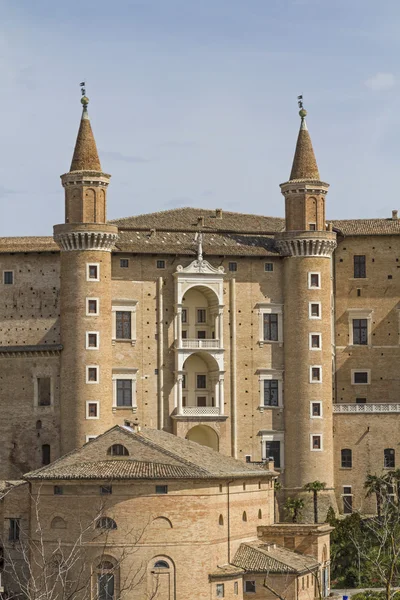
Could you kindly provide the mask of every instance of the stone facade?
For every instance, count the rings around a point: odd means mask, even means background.
[[[0,479],[13,479],[85,443],[117,423],[136,422],[203,443],[241,460],[261,461],[272,454],[287,494],[297,493],[309,481],[320,480],[327,482],[327,498],[320,503],[322,521],[330,504],[343,510],[343,494],[352,499],[353,507],[368,512],[375,510],[372,501],[365,500],[363,486],[367,473],[380,473],[398,463],[398,361],[400,350],[399,285],[400,225],[396,215],[388,219],[325,222],[328,184],[321,182],[303,115],[291,180],[281,186],[285,197],[286,224],[283,219],[200,209],[179,209],[106,222],[106,196],[109,176],[101,171],[87,113],[77,141],[77,153],[70,172],[62,176],[66,197],[66,224],[55,226],[54,242],[49,238],[3,238],[0,242],[0,433]],[[352,338],[355,320],[366,332],[362,345]],[[98,266],[98,278],[88,278],[88,266]],[[342,458],[342,449],[351,450],[351,460]],[[366,257],[358,264],[355,278],[355,257]],[[392,451],[387,461],[384,450]]]

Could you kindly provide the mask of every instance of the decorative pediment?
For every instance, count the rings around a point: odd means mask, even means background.
[[[224,267],[220,266],[216,268],[211,265],[208,261],[196,259],[186,267],[178,264],[176,273],[183,274],[201,274],[220,275],[224,274]]]

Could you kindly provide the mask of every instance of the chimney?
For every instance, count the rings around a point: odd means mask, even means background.
[[[223,212],[221,208],[216,208],[215,213],[215,217],[218,219],[222,219]]]
[[[394,220],[398,219],[398,210],[392,210],[392,220]]]
[[[204,216],[198,216],[197,221],[197,225],[200,226],[204,226],[205,222],[204,221]]]

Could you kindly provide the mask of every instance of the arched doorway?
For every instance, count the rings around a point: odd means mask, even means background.
[[[208,426],[204,425],[199,425],[190,429],[187,434],[186,437],[189,441],[193,441],[201,445],[209,447],[217,451],[219,450],[219,439],[218,435],[215,430]]]

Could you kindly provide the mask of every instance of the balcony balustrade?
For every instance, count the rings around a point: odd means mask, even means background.
[[[221,349],[220,341],[217,339],[182,339],[180,348],[185,349]]]
[[[343,413],[347,414],[354,413],[360,414],[361,413],[369,414],[374,413],[400,413],[400,404],[394,403],[367,403],[363,404],[353,403],[339,403],[333,405],[333,413]]]

